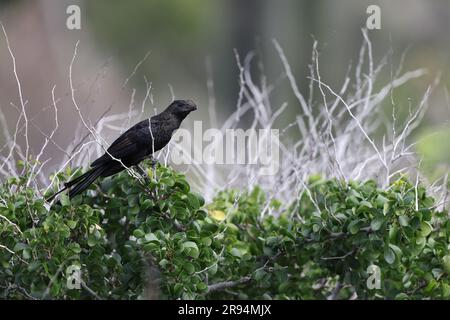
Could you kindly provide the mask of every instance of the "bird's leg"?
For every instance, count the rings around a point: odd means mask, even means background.
[[[146,180],[148,180],[148,175],[146,171],[138,164],[136,165],[135,165],[137,172]]]
[[[158,161],[156,159],[155,160],[151,154],[149,157],[151,167],[154,168],[155,168],[155,167],[158,163]]]

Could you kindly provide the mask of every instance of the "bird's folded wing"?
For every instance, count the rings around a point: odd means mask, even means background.
[[[131,156],[141,150],[141,149],[145,144],[145,132],[148,127],[148,120],[144,120],[129,129],[125,132],[112,143],[105,154],[101,157],[94,161],[91,165],[93,167],[100,165],[111,160],[111,158],[116,159],[122,159]]]
[[[139,144],[133,139],[132,135],[128,134],[126,135],[124,134],[114,141],[108,149],[106,153],[91,164],[91,167],[95,167],[103,164],[110,161],[112,159],[118,159],[122,160],[123,158],[133,154],[138,150]]]
[[[140,148],[140,144],[134,133],[128,132],[119,137],[117,140],[115,140],[107,150],[109,155],[115,158],[119,159],[130,155],[136,152]]]
[[[148,127],[149,123],[148,118],[138,123],[126,131],[110,145],[111,146],[107,149],[108,153],[114,157],[119,158],[126,157],[136,152],[145,145],[149,141],[145,141],[149,138],[147,132],[149,131]]]

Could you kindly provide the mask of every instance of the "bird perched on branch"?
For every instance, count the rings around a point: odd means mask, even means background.
[[[72,198],[85,190],[99,177],[107,177],[124,170],[132,166],[136,166],[145,159],[152,157],[153,153],[160,150],[168,144],[175,130],[179,128],[182,122],[190,112],[194,111],[198,108],[192,100],[175,100],[161,113],[136,124],[125,132],[114,141],[103,155],[90,164],[91,169],[82,175],[66,183],[63,188],[46,200],[50,201],[57,195],[67,189],[69,189],[69,198]]]

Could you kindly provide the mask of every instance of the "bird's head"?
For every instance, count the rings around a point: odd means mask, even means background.
[[[195,103],[191,100],[174,100],[169,106],[166,110],[168,112],[178,117],[179,118],[183,119],[191,112],[197,110],[197,107]]]

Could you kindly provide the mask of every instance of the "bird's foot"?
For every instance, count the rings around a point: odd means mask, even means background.
[[[136,167],[136,171],[145,179],[143,180],[148,180],[148,177],[149,179],[147,172],[139,165],[134,166]]]
[[[151,167],[154,168],[155,168],[158,163],[158,161],[152,157],[149,157]]]

